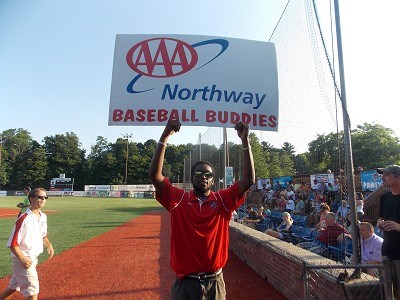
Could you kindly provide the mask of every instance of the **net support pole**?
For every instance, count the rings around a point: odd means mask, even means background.
[[[341,97],[343,112],[344,135],[345,157],[345,164],[347,177],[348,193],[348,198],[350,206],[351,222],[353,224],[351,233],[352,237],[353,254],[354,256],[355,262],[360,263],[360,256],[358,244],[359,239],[358,226],[355,225],[358,221],[356,210],[354,174],[351,141],[351,132],[350,119],[347,108],[344,68],[342,44],[341,31],[339,2],[338,0],[334,0],[335,19],[336,31],[336,36],[339,68]]]

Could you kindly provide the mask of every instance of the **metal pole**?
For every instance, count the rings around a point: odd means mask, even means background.
[[[0,168],[1,170],[2,156],[2,152],[3,140],[1,134],[0,137]]]
[[[310,276],[308,272],[307,265],[305,261],[302,262],[303,268],[303,272],[302,276],[304,287],[304,299],[307,300],[308,300],[310,295],[309,294],[309,278]]]
[[[185,173],[186,165],[186,160],[184,157],[183,162],[183,172],[182,185],[184,190],[186,188],[185,183],[185,177],[186,171]]]
[[[202,145],[201,137],[201,133],[199,133],[199,161],[203,160],[202,159],[202,155],[201,151]]]
[[[2,169],[1,166],[2,168],[2,153],[3,143],[3,139],[1,135],[0,136],[0,173]],[[1,188],[1,184],[0,182],[0,186]]]
[[[128,150],[129,142],[129,138],[132,138],[132,134],[126,134],[122,136],[127,140],[126,143],[126,151],[125,168],[125,186],[127,185],[128,169]]]
[[[336,32],[337,46],[339,66],[340,78],[341,96],[343,111],[344,135],[345,157],[345,161],[348,190],[348,196],[350,207],[352,230],[351,234],[352,238],[353,253],[355,261],[358,263],[361,262],[358,244],[359,239],[358,228],[356,225],[358,222],[356,211],[354,173],[351,142],[351,132],[350,119],[347,108],[345,83],[344,68],[341,33],[340,16],[338,0],[334,0],[335,14]]]
[[[223,186],[225,190],[227,187],[226,169],[227,163],[227,130],[225,126],[223,129],[223,150],[224,148],[223,157],[223,175],[224,173],[223,177],[224,179]]]

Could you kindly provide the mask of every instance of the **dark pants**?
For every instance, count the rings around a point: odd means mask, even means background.
[[[210,279],[202,280],[191,278],[176,279],[171,291],[171,300],[226,300],[226,294],[225,285],[222,272],[214,279]]]

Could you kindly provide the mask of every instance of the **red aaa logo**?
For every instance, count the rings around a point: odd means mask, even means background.
[[[145,40],[133,46],[128,52],[126,56],[126,61],[130,68],[139,74],[146,76],[162,78],[163,77],[173,77],[190,71],[196,64],[198,60],[198,56],[197,53],[193,47],[187,43],[180,40],[169,38],[154,38],[152,39]]]

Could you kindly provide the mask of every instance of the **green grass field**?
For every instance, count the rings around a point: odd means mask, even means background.
[[[153,199],[113,198],[68,197],[49,197],[43,211],[54,211],[47,214],[48,218],[48,230],[49,238],[53,245],[56,255],[83,242],[112,229],[150,210],[159,209],[163,209],[159,203]],[[0,221],[0,278],[5,276],[11,273],[11,268],[10,251],[6,246],[11,231],[16,219],[14,218],[2,218]],[[16,204],[22,201],[22,197],[0,197],[0,208],[16,208]],[[40,262],[44,261],[48,256],[44,252],[40,257]]]

